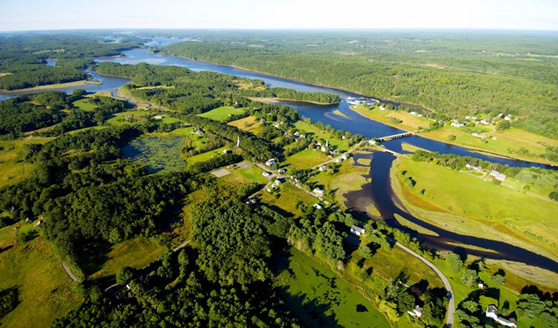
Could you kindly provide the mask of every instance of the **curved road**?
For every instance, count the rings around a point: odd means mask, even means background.
[[[420,255],[403,245],[396,241],[396,245],[402,249],[420,260],[436,272],[436,273],[440,278],[444,284],[446,289],[448,292],[449,301],[447,314],[446,327],[451,327],[453,323],[454,318],[455,306],[455,301],[453,296],[453,292],[449,281],[437,267],[426,259]]]

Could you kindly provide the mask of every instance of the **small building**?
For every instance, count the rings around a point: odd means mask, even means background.
[[[478,166],[470,165],[468,162],[466,165],[466,168],[472,170],[480,172],[482,172],[482,167]]]
[[[25,220],[26,223],[28,223],[32,221],[28,216]]]
[[[504,181],[506,179],[506,175],[494,170],[492,170],[489,175],[490,176],[497,180],[502,181]]]
[[[350,229],[350,232],[355,235],[360,236],[365,233],[365,229],[361,228],[357,226],[353,225]]]
[[[337,163],[341,163],[342,161],[342,159],[340,158],[336,158],[335,161]]]
[[[473,132],[471,135],[478,138],[485,139],[487,137],[486,134],[478,134],[480,133]]]
[[[232,151],[227,149],[225,149],[224,151],[223,149],[223,154],[228,154],[232,153]]]
[[[498,308],[494,305],[489,305],[486,310],[486,312],[485,316],[492,319],[498,323],[507,327],[517,328],[517,324],[515,321],[502,318],[498,316]]]
[[[275,188],[281,185],[281,181],[278,179],[274,181],[272,185],[272,188]]]
[[[478,288],[480,289],[484,289],[484,284],[482,283],[478,283]]]
[[[247,202],[246,200],[246,204],[249,205],[255,205],[257,202],[255,198],[250,198]]]
[[[285,172],[285,170],[283,169],[279,169],[278,172],[280,174],[284,174]]]
[[[153,117],[155,118],[153,119],[160,120],[163,118],[161,115],[157,115]]]
[[[342,160],[347,160],[349,158],[349,154],[345,153],[341,155]]]
[[[203,135],[205,132],[201,129],[197,128],[199,129],[196,129],[195,133],[199,135]]]
[[[42,223],[41,219],[40,221],[39,219],[34,225],[34,227],[40,227]]]
[[[367,142],[371,145],[376,145],[376,143],[377,143],[375,139],[371,139]]]
[[[323,165],[319,167],[319,171],[321,171],[322,172],[327,170],[327,167],[324,165]]]
[[[323,190],[319,188],[315,188],[312,192],[314,194],[319,197],[322,197],[324,194],[324,190]]]
[[[320,210],[324,208],[319,204],[318,205],[317,203],[313,205],[313,208]]]
[[[277,164],[277,163],[276,159],[272,158],[268,160],[267,160],[265,164],[267,166],[272,166],[276,164]]]
[[[420,318],[422,315],[422,308],[420,306],[416,305],[414,309],[412,311],[408,311],[406,312],[412,316]]]
[[[321,151],[323,152],[327,152],[328,151],[328,147],[324,146],[321,146]]]
[[[268,176],[273,175],[269,172],[266,171],[262,172],[262,175],[265,177],[270,177]]]

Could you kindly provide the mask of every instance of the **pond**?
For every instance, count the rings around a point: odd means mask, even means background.
[[[165,172],[171,172],[182,171],[186,169],[186,162],[180,157],[184,142],[184,138],[180,136],[171,136],[165,137],[151,136],[136,139],[121,149],[125,158],[145,164],[147,169],[150,173]]]

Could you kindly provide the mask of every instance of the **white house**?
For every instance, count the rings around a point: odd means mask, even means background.
[[[271,175],[271,173],[269,172],[262,172],[262,175],[265,177],[267,177]]]
[[[353,225],[350,229],[350,232],[355,235],[360,236],[365,233],[365,229],[361,228],[357,226]]]
[[[376,145],[376,140],[372,139],[371,139],[367,142],[371,145]]]
[[[281,185],[281,182],[278,178],[272,185],[273,188],[275,188]]]
[[[268,160],[267,160],[265,164],[267,166],[271,166],[277,163],[276,159],[272,158]]]
[[[494,170],[493,169],[489,175],[490,176],[497,180],[502,181],[504,181],[506,179],[506,175]]]
[[[494,305],[489,305],[486,310],[486,317],[492,319],[498,323],[507,327],[517,328],[517,324],[514,321],[499,317],[498,314],[498,308]]]
[[[324,194],[324,190],[323,190],[319,188],[315,188],[312,192],[314,194],[319,197],[322,197]]]
[[[343,160],[347,160],[349,157],[350,156],[346,153],[345,153],[341,155],[341,157]]]
[[[327,167],[323,165],[319,167],[319,171],[323,171],[322,172],[327,170]]]
[[[321,205],[316,203],[316,204],[313,205],[313,209],[314,208],[319,210],[323,208]]]
[[[163,118],[161,115],[157,115],[153,117],[155,118],[153,119],[160,120]]]
[[[223,154],[228,154],[232,152],[231,150],[225,149],[224,151],[223,149]]]
[[[414,309],[412,311],[408,311],[406,312],[412,316],[420,318],[422,314],[422,308],[417,305],[416,305]]]
[[[480,134],[476,132],[473,132],[471,135],[478,138],[484,139],[486,138],[486,134]]]
[[[480,172],[482,171],[482,167],[478,166],[474,166],[469,164],[468,162],[466,165],[467,170],[468,169],[473,170]]]

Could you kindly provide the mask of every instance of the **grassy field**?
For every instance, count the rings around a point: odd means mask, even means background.
[[[216,108],[208,112],[199,115],[199,116],[210,119],[223,122],[227,120],[231,115],[237,115],[242,114],[246,111],[245,110],[241,108],[236,108],[225,106],[221,106],[223,107]]]
[[[8,226],[0,230],[0,247],[4,248],[13,245],[8,249],[0,252],[0,289],[10,288],[16,286],[18,287],[20,302],[15,309],[0,320],[0,325],[6,327],[48,327],[53,320],[63,316],[71,310],[76,308],[83,301],[77,284],[73,282],[65,273],[59,259],[53,252],[49,244],[40,236],[24,244],[16,241],[14,226]]]
[[[191,165],[200,162],[204,162],[216,156],[220,156],[222,155],[224,150],[227,149],[231,149],[225,146],[208,152],[203,153],[193,156],[186,158],[186,161],[187,165]]]
[[[236,185],[239,184],[246,184],[255,182],[259,184],[265,184],[269,181],[262,175],[263,171],[262,169],[255,165],[251,165],[247,167],[230,170],[231,174],[224,177],[225,180]]]
[[[52,139],[48,138],[32,138],[30,139],[4,140],[0,140],[0,188],[17,183],[30,175],[34,168],[34,164],[27,162],[28,161],[23,162],[24,145],[28,144],[39,143],[43,144]]]
[[[123,242],[113,246],[109,253],[107,255],[107,259],[102,268],[90,277],[94,279],[108,276],[115,275],[121,267],[128,266],[135,268],[141,268],[157,259],[166,250],[155,239],[151,238],[140,237]]]
[[[298,170],[307,169],[313,167],[322,163],[330,159],[322,152],[315,150],[307,149],[302,151],[288,157],[282,164],[286,168],[292,170]]]
[[[429,127],[432,121],[426,118],[417,116],[404,111],[382,110],[378,107],[369,108],[368,106],[351,106],[350,108],[357,112],[363,116],[399,128],[410,131],[415,131],[422,128],[425,129]],[[392,118],[401,121],[400,123],[393,121]]]
[[[303,324],[310,327],[390,327],[389,323],[383,315],[348,282],[337,277],[337,275],[313,259],[294,249],[289,249],[288,256],[275,258],[278,271],[276,281],[287,307],[301,320]]]
[[[319,200],[308,194],[300,189],[289,183],[283,183],[280,187],[279,198],[275,197],[276,193],[272,194],[266,191],[261,192],[261,201],[273,207],[281,209],[284,214],[290,213],[296,216],[302,215],[301,211],[297,209],[296,205],[300,202],[308,206],[312,206],[317,203],[319,203]]]
[[[41,90],[61,89],[76,86],[80,86],[88,84],[102,84],[102,83],[98,81],[86,80],[82,80],[78,81],[64,83],[44,85],[28,88],[13,90],[10,91],[6,90],[1,90],[6,93],[27,92]]]
[[[73,102],[73,106],[85,111],[92,111],[98,107],[94,104],[90,103],[89,99],[88,98],[84,98],[86,99],[83,99]]]
[[[544,154],[546,146],[558,147],[558,140],[552,139],[515,128],[511,128],[504,131],[495,131],[494,127],[485,128],[490,132],[486,132],[487,137],[483,139],[471,136],[474,131],[468,128],[459,128],[448,126],[428,132],[421,133],[422,136],[472,148],[488,151],[503,155],[532,161],[535,160],[542,162],[548,162],[548,160],[541,158],[540,155]],[[529,151],[530,155],[523,155],[516,153],[520,148],[524,148]],[[449,141],[450,134],[456,136],[455,141]],[[496,140],[490,138],[495,136]]]
[[[233,126],[245,131],[251,132],[254,134],[256,134],[262,130],[261,128],[261,124],[257,119],[255,116],[250,116],[234,121],[233,121],[227,124]]]
[[[300,120],[295,123],[295,128],[304,131],[308,135],[313,135],[318,137],[324,140],[329,140],[329,144],[333,149],[341,152],[346,151],[350,149],[349,143],[348,141],[333,137],[330,133],[320,129],[317,127],[304,121]]]
[[[558,204],[548,201],[446,168],[427,163],[420,163],[402,157],[391,172],[396,191],[412,212],[421,218],[450,230],[464,234],[505,241],[512,244],[529,249],[544,255],[556,259],[558,251],[558,219],[555,214],[558,210]],[[410,188],[400,183],[400,174],[403,170],[407,171],[406,175],[416,180],[415,188]]]
[[[106,124],[116,126],[120,126],[137,122],[147,123],[149,121],[149,117],[153,116],[156,113],[148,111],[127,111],[113,114],[111,118],[106,121]]]

